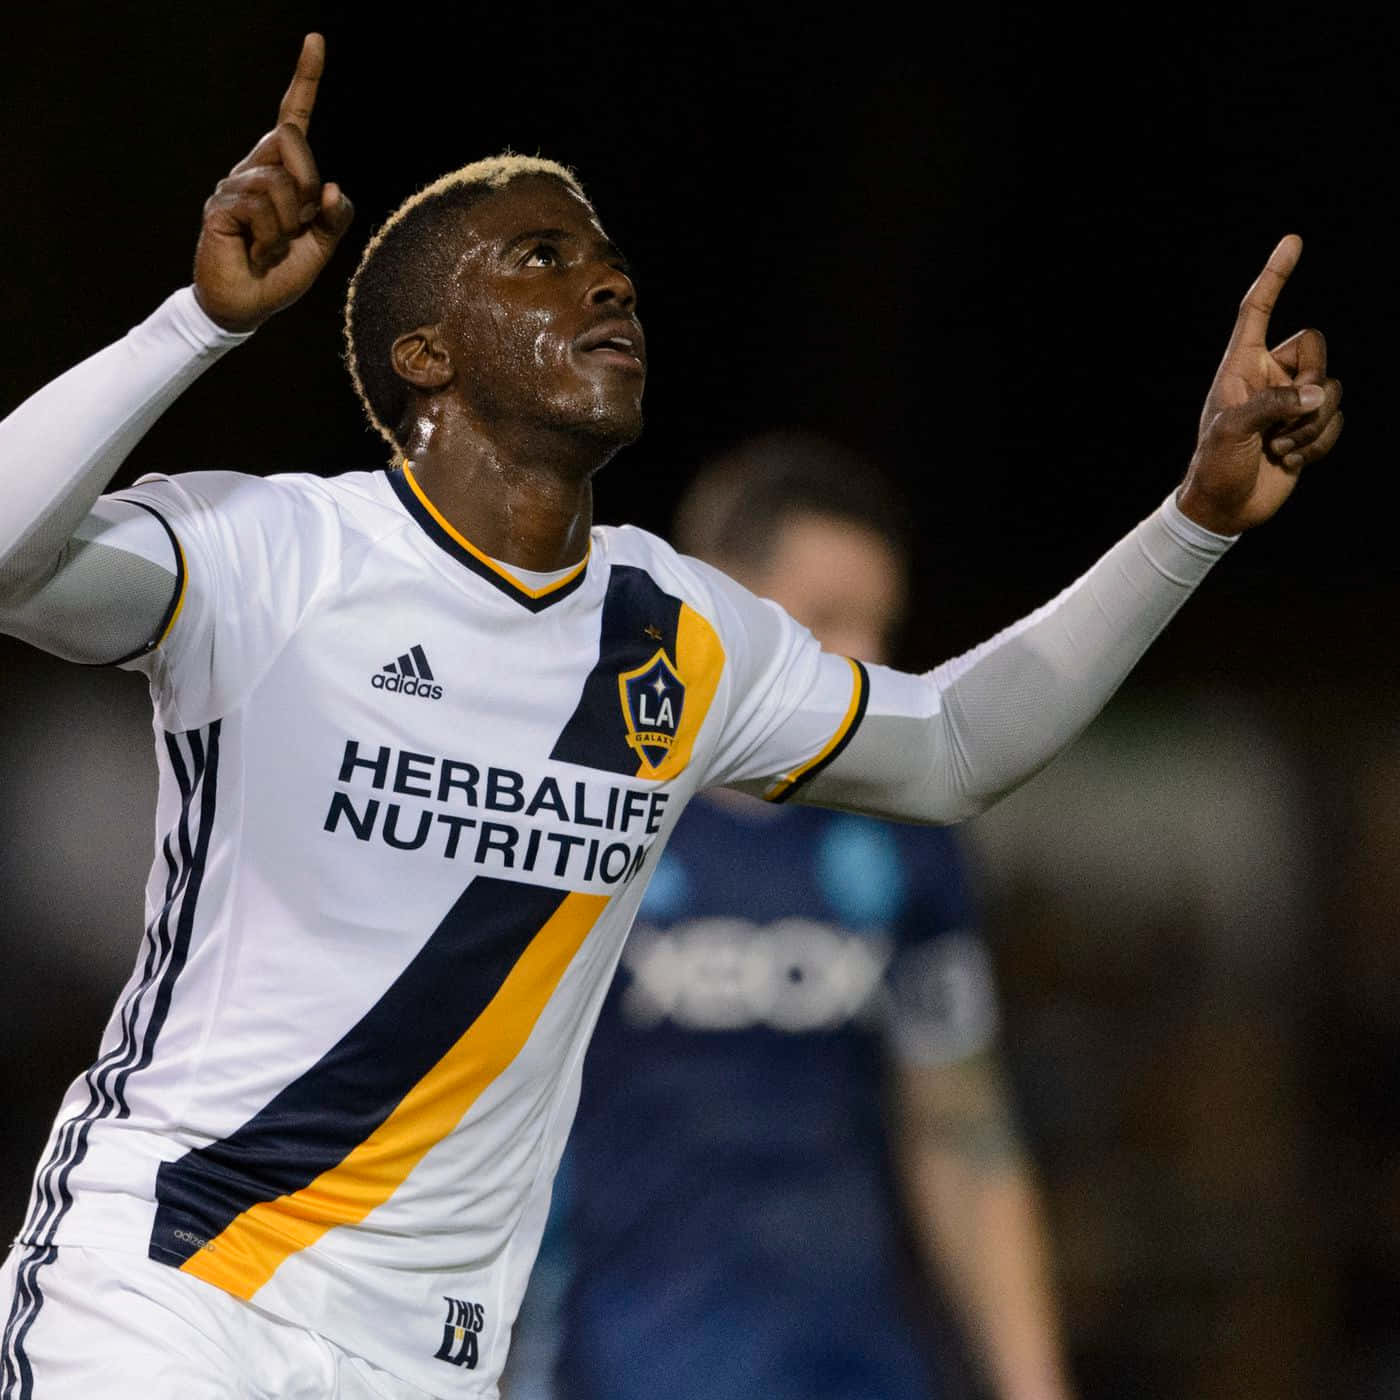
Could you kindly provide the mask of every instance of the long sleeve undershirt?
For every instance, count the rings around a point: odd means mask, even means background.
[[[99,497],[133,448],[179,395],[230,348],[249,338],[221,329],[201,310],[191,287],[173,293],[152,315],[121,338],[33,394],[0,425],[0,629],[66,658],[91,663],[114,661],[153,641],[169,603],[177,569],[173,549],[152,559],[103,546],[103,532],[138,507],[110,501],[94,512]]]
[[[1170,498],[1053,601],[977,648],[921,676],[872,667],[869,706],[859,729],[840,757],[802,791],[801,800],[915,821],[952,822],[982,809],[1041,768],[1088,724],[1231,541],[1194,525]],[[206,316],[187,287],[121,340],[78,365],[31,397],[0,425],[0,628],[62,656],[85,661],[111,661],[153,643],[169,604],[177,566],[173,549],[153,548],[146,558],[102,545],[103,533],[121,514],[141,507],[99,496],[131,450],[166,408],[215,360],[246,337],[223,331]]]
[[[912,821],[953,821],[978,813],[1037,772],[1087,727],[1232,540],[1190,522],[1171,497],[1052,601],[965,654],[919,677],[871,667],[871,694],[866,717],[845,751],[798,796],[800,801]]]

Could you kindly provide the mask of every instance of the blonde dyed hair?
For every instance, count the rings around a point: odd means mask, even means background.
[[[572,169],[548,158],[507,152],[470,163],[437,179],[408,197],[385,220],[368,241],[348,286],[343,325],[345,362],[357,395],[373,427],[398,455],[402,449],[395,432],[409,401],[409,387],[394,371],[390,357],[393,341],[411,328],[436,321],[440,289],[453,271],[461,250],[451,228],[454,217],[513,181],[530,175],[555,179],[586,201],[587,197]]]

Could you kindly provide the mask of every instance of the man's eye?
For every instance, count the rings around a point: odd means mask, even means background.
[[[557,250],[552,245],[542,244],[531,250],[524,261],[524,266],[545,267],[559,265],[559,256]]]

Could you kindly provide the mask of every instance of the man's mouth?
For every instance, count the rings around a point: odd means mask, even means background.
[[[576,351],[592,360],[614,365],[637,373],[645,370],[645,344],[639,328],[634,322],[619,319],[597,325],[574,341]]]

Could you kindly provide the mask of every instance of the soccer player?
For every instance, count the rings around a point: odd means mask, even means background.
[[[3,1397],[297,1394],[492,1396],[544,1219],[590,1030],[662,843],[690,795],[714,785],[932,824],[973,814],[1033,773],[1085,726],[1237,533],[1270,517],[1339,432],[1338,395],[1315,331],[1266,349],[1268,315],[1299,251],[1283,241],[1242,306],[1182,487],[1051,604],[977,649],[921,676],[828,655],[779,609],[636,529],[591,529],[591,475],[639,433],[647,354],[628,268],[571,173],[549,161],[507,156],[469,165],[409,198],[368,244],[346,299],[346,358],[369,415],[393,446],[395,468],[324,479],[198,471],[100,494],[151,423],[202,371],[307,290],[351,221],[349,200],[318,173],[307,138],[325,48],[311,35],[272,129],[206,202],[193,279],[130,333],[37,392],[0,425],[0,613],[6,630],[74,661],[127,665],[149,678],[159,767],[158,836],[143,943],[94,1062],[64,1098],[4,1280]]]
[[[908,1315],[899,1240],[907,1227],[929,1269],[941,1276],[992,1393],[1004,1400],[1063,1400],[1070,1392],[1058,1345],[1036,1194],[1000,1079],[993,980],[957,846],[948,828],[901,826],[719,790],[688,807],[657,866],[585,1060],[580,1106],[570,1141],[562,1217],[571,1272],[557,1361],[562,1400],[814,1400],[914,1400],[934,1394],[918,1338],[935,1330]],[[781,605],[830,651],[881,661],[905,601],[906,546],[897,503],[860,460],[809,434],[777,434],[746,443],[697,477],[679,511],[675,543]]]

